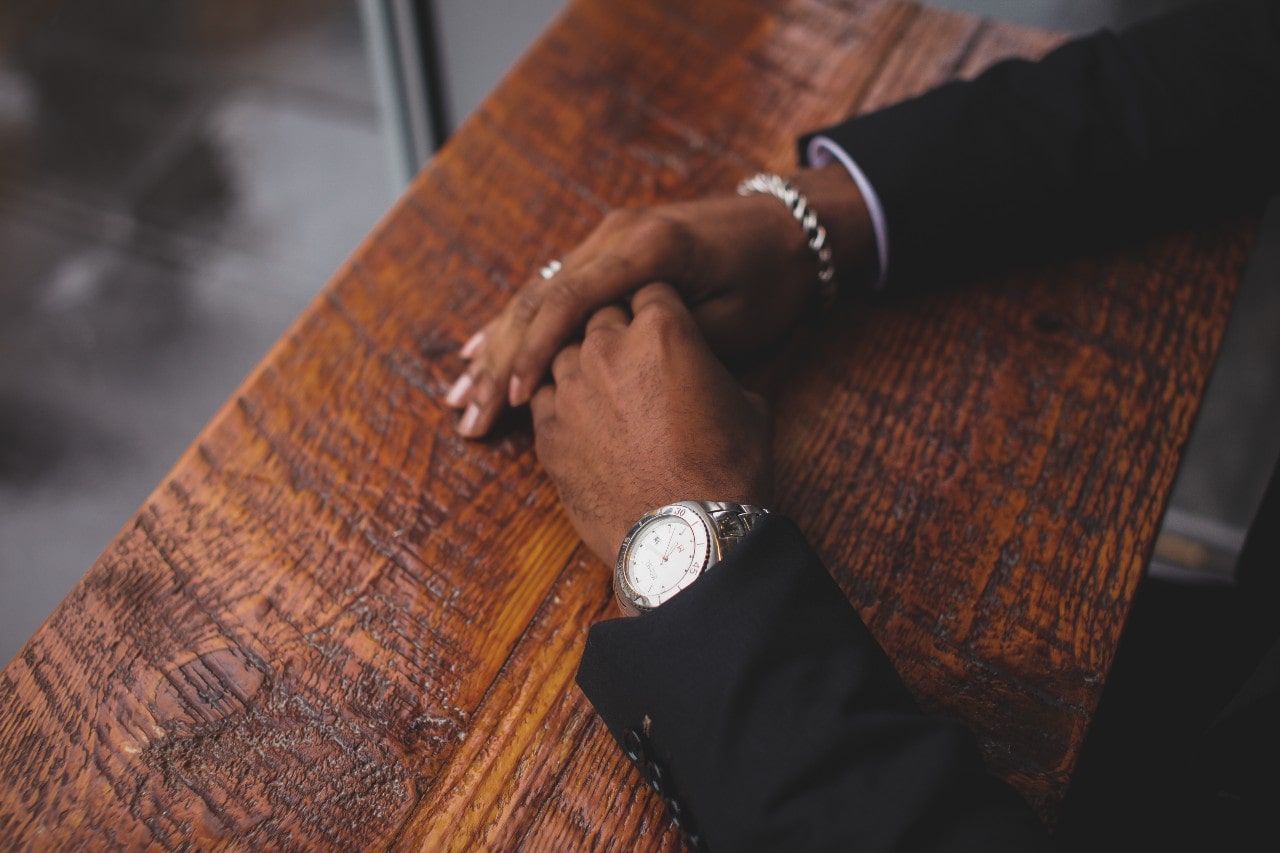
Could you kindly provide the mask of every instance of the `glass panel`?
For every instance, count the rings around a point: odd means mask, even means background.
[[[0,484],[0,658],[7,661],[101,552],[220,405],[383,213],[393,197],[356,0],[50,0],[0,4]]]

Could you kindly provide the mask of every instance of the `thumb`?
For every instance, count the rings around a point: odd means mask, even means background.
[[[655,282],[646,285],[637,290],[631,297],[631,311],[633,318],[638,318],[642,312],[657,310],[670,310],[683,319],[693,322],[692,315],[676,290],[672,285],[664,282]]]

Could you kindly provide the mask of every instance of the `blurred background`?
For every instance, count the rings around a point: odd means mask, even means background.
[[[7,0],[0,7],[0,663],[7,662],[105,548],[206,422],[381,216],[410,178],[562,7],[561,0]],[[1280,218],[1273,203],[1176,490],[1153,570],[1201,583],[1224,580],[1280,448],[1280,285]],[[933,5],[1071,32],[1125,25],[1182,3],[1163,0],[934,0]]]

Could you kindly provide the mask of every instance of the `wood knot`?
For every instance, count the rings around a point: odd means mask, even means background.
[[[166,729],[182,729],[214,723],[231,716],[241,716],[247,713],[255,696],[261,689],[267,674],[251,662],[243,652],[233,648],[223,648],[198,655],[173,669],[166,671],[156,685],[151,710],[156,723]]]

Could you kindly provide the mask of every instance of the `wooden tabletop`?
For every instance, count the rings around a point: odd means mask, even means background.
[[[511,417],[492,441],[459,440],[441,398],[461,366],[457,348],[540,264],[574,246],[610,207],[728,192],[746,173],[793,168],[797,133],[893,101],[1011,54],[1042,54],[1057,36],[895,2],[815,0],[577,0],[565,11],[434,160],[238,390],[0,678],[0,844],[6,847],[137,846],[672,849],[679,840],[572,680],[588,626],[615,613],[606,569],[581,547],[534,455],[527,417]],[[747,378],[770,393],[777,409],[778,509],[798,521],[924,706],[961,717],[977,732],[989,763],[1052,820],[1080,750],[1221,338],[1254,228],[1245,221],[899,303],[847,302]]]

